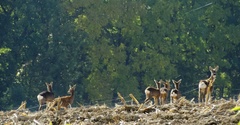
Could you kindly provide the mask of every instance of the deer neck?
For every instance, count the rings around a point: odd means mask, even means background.
[[[161,83],[157,83],[157,89],[160,89]]]
[[[49,86],[47,90],[49,91],[47,92],[52,92],[52,88],[50,87]]]
[[[210,83],[208,84],[213,84],[216,78],[216,76],[215,78],[212,74],[206,81]]]
[[[164,87],[169,91],[170,90],[170,86],[167,84],[165,84]]]
[[[177,89],[178,91],[179,87],[179,83],[175,83],[175,89]]]
[[[71,96],[72,97],[74,97],[74,91],[72,91]]]
[[[74,93],[76,92],[72,91],[70,97],[71,103],[73,103],[74,97]]]

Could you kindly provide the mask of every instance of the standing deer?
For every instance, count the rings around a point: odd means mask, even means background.
[[[183,79],[181,79],[177,81],[173,80],[172,81],[174,85],[175,88],[171,90],[170,95],[170,103],[174,103],[179,99],[181,95],[179,90],[179,86],[182,80]]]
[[[170,90],[170,80],[166,80],[163,85],[165,86],[161,88],[160,89],[160,101],[161,105],[166,104],[169,90]]]
[[[163,82],[161,79],[158,83],[155,79],[154,82],[156,83],[157,87],[158,88],[148,87],[146,88],[145,91],[146,98],[144,102],[144,103],[153,98],[154,98],[154,101],[155,105],[158,105],[159,101],[160,93],[160,88],[161,82]]]
[[[43,104],[48,103],[46,102],[50,102],[54,100],[54,93],[52,92],[52,88],[53,82],[49,83],[51,84],[45,83],[47,87],[47,91],[44,91],[38,94],[37,98],[39,103],[39,110],[41,110]]]
[[[60,99],[60,104],[59,102],[60,106],[59,105],[60,109],[62,107],[65,109],[67,109],[69,105],[71,108],[71,104],[72,104],[74,100],[74,96],[76,85],[76,84],[73,86],[69,85],[68,95],[69,93],[70,95],[69,96],[65,96],[57,98],[58,99]]]
[[[202,102],[204,102],[204,98],[205,100],[205,104],[207,104],[209,100],[210,102],[211,98],[211,94],[213,90],[213,83],[215,82],[216,78],[216,74],[219,68],[219,66],[217,66],[214,68],[213,69],[210,65],[209,68],[209,69],[211,73],[211,75],[208,79],[202,80],[200,80],[199,85],[199,94],[198,99],[199,103]]]

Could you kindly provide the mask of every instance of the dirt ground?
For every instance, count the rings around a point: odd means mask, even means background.
[[[233,125],[237,125],[240,120],[240,113],[230,110],[233,108],[240,105],[240,100],[231,100],[233,99],[226,100],[222,99],[212,101],[211,104],[205,105],[199,105],[193,101],[182,98],[174,104],[168,104],[156,106],[147,104],[143,105],[139,104],[140,105],[134,104],[117,105],[114,107],[109,107],[105,105],[84,106],[74,107],[70,108],[66,110],[62,109],[53,111],[47,110],[32,112],[27,109],[21,109],[3,112],[4,111],[0,111],[0,123],[4,123],[4,125],[11,125],[15,124],[20,125],[101,125],[105,124],[114,125],[141,125],[148,124],[171,125]]]

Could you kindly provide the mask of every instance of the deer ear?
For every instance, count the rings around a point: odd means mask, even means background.
[[[163,82],[162,78],[161,80],[160,78],[159,83]]]
[[[215,70],[218,71],[219,67],[218,65],[217,67],[216,65]]]
[[[210,66],[209,65],[209,70],[213,70],[214,69]]]
[[[181,82],[183,80],[181,79],[178,81]]]
[[[45,82],[46,85],[49,85],[47,84],[49,83]]]
[[[173,83],[175,83],[175,80],[172,80]]]
[[[157,83],[157,82],[154,78],[154,82]]]

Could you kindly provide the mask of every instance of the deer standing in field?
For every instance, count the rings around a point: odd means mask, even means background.
[[[39,103],[39,110],[41,110],[43,104],[48,103],[46,102],[50,102],[54,100],[54,93],[52,91],[52,87],[53,83],[52,81],[49,85],[49,83],[45,83],[47,87],[47,91],[44,91],[38,94],[37,98]]]
[[[71,108],[71,104],[72,104],[74,100],[74,96],[76,85],[73,86],[69,85],[68,95],[69,93],[70,95],[69,96],[65,96],[57,98],[55,99],[59,100],[59,108],[61,108],[61,107],[65,109],[67,109],[69,105]]]
[[[146,99],[145,99],[144,103],[153,98],[154,98],[154,104],[157,105],[158,105],[160,96],[160,88],[161,82],[163,82],[161,79],[158,83],[155,79],[154,81],[156,84],[157,88],[151,87],[147,87],[145,90]]]
[[[210,69],[211,74],[209,78],[204,80],[200,80],[199,85],[199,92],[198,99],[199,103],[202,102],[204,102],[205,99],[205,104],[207,104],[209,100],[210,102],[211,98],[211,94],[213,90],[213,83],[215,82],[216,78],[216,74],[219,68],[219,66],[217,66],[214,68],[213,69],[210,65],[209,67],[209,71]]]
[[[161,88],[160,89],[160,101],[161,105],[166,104],[169,90],[170,90],[170,80],[166,80],[163,85],[165,86]]]
[[[183,79],[181,79],[177,81],[173,80],[172,81],[174,85],[175,88],[171,90],[170,95],[170,103],[174,103],[179,99],[181,95],[179,90],[179,86],[182,80]]]

